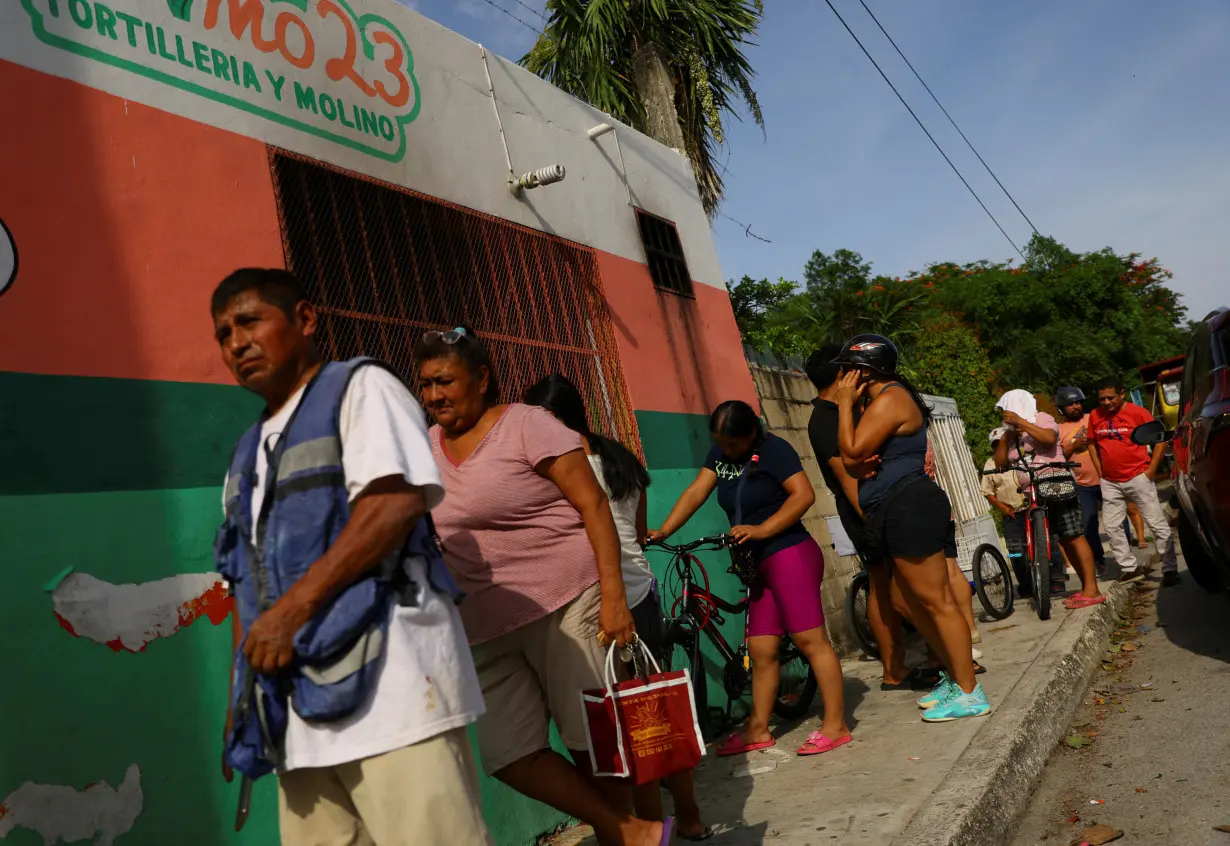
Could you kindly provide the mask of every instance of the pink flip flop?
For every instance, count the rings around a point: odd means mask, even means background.
[[[716,754],[720,757],[731,756],[773,747],[776,743],[775,739],[753,743],[745,743],[741,735],[737,733],[730,736],[717,747]]]
[[[1094,597],[1085,597],[1078,594],[1067,598],[1064,602],[1064,607],[1070,610],[1077,610],[1092,607],[1105,602],[1106,598],[1105,594]]]
[[[817,731],[811,734],[797,751],[798,756],[807,756],[820,754],[831,751],[852,741],[852,734],[834,741],[824,736]]]

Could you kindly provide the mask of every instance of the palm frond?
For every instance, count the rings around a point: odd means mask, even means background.
[[[548,20],[542,36],[520,63],[532,72],[622,121],[642,130],[646,127],[645,106],[636,89],[632,60],[639,48],[651,42],[660,48],[675,82],[675,104],[687,154],[692,164],[700,197],[709,215],[716,213],[724,186],[717,165],[718,151],[725,143],[724,115],[739,117],[740,103],[763,130],[764,117],[752,84],[754,73],[743,51],[752,46],[763,14],[762,0],[547,0]]]

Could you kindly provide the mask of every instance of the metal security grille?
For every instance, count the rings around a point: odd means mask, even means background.
[[[637,219],[653,282],[659,288],[688,297],[694,296],[693,285],[676,225],[637,208]]]
[[[589,249],[536,231],[271,148],[271,162],[287,265],[304,282],[323,319],[318,339],[326,356],[339,360],[366,354],[389,362],[417,389],[412,359],[413,348],[425,331],[467,325],[481,336],[494,361],[505,402],[519,401],[527,387],[549,373],[562,373],[576,383],[585,397],[594,430],[614,436],[640,454],[640,444],[621,369],[595,257]]]

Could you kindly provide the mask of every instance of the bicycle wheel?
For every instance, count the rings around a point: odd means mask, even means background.
[[[1039,509],[1030,513],[1030,524],[1033,543],[1033,555],[1030,563],[1033,582],[1033,605],[1040,620],[1049,620],[1051,615],[1050,566],[1049,545],[1050,541],[1049,530],[1044,510]]]
[[[1012,614],[1014,602],[1013,582],[1010,568],[1000,549],[995,544],[981,544],[976,548],[972,557],[972,574],[976,593],[987,615],[996,620],[1004,619]]]
[[[781,679],[773,710],[778,717],[787,720],[797,720],[803,718],[809,710],[817,692],[817,683],[809,663],[788,637],[783,639],[779,657],[781,672]]]
[[[860,648],[869,659],[879,660],[878,646],[869,623],[868,606],[870,599],[870,578],[865,570],[855,575],[847,594],[845,605],[845,614],[853,637]]]
[[[700,649],[700,639],[697,632],[685,630],[677,624],[669,624],[668,631],[664,639],[662,667],[666,670],[688,669],[690,675],[698,722],[703,736],[710,737],[711,719],[708,705],[707,686],[707,679]]]

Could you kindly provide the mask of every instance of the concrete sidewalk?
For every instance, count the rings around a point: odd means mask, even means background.
[[[813,717],[798,725],[775,727],[776,748],[723,760],[708,755],[698,770],[698,797],[706,818],[719,834],[710,842],[743,846],[773,843],[819,846],[823,844],[984,844],[996,843],[1028,801],[1032,786],[1086,688],[1127,590],[1107,583],[1101,587],[1111,600],[1095,609],[1068,612],[1056,601],[1051,621],[1041,622],[1025,602],[1005,621],[980,623],[986,674],[979,677],[996,709],[986,718],[931,725],[922,723],[914,692],[879,692],[880,665],[867,660],[843,662],[846,700],[856,741],[830,753],[806,759],[793,753],[819,722]],[[583,826],[552,840],[559,846],[595,843]]]

